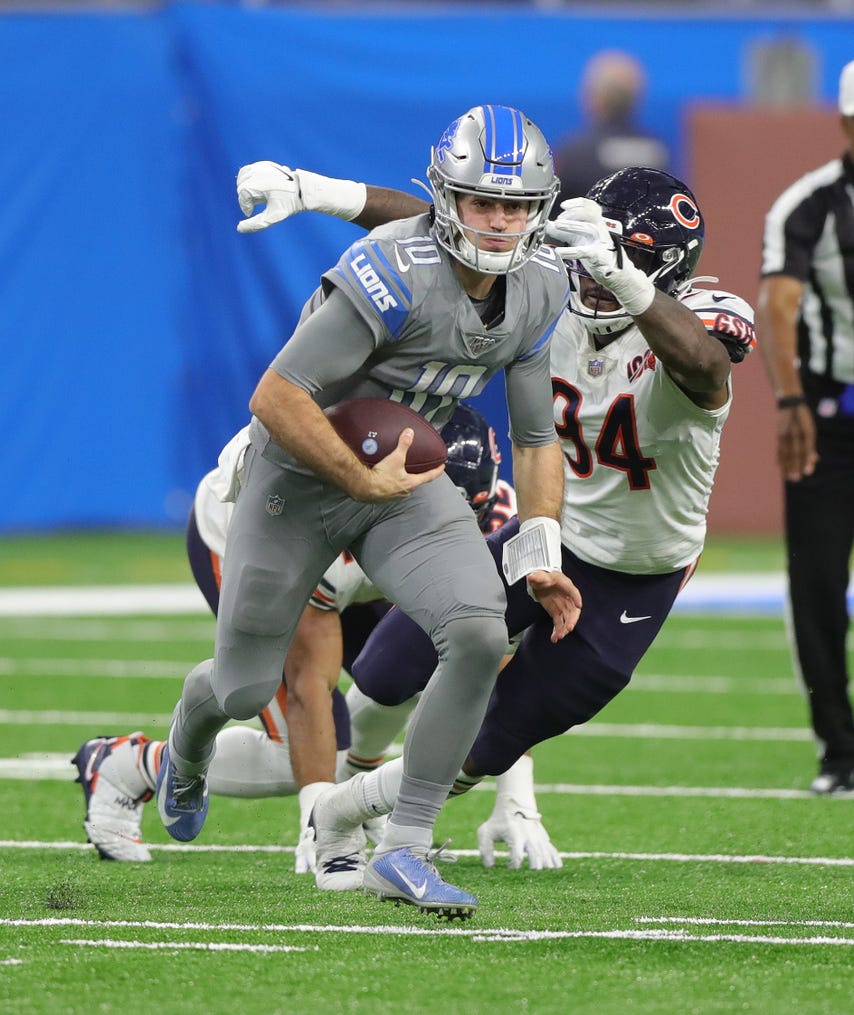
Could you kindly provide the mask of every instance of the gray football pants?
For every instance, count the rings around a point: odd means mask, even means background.
[[[249,719],[261,711],[274,695],[281,679],[283,661],[304,606],[325,570],[344,548],[349,548],[372,581],[433,638],[440,661],[414,715],[404,751],[406,781],[416,802],[402,824],[417,824],[422,803],[435,815],[476,737],[507,643],[504,590],[493,560],[468,504],[446,476],[425,484],[406,499],[378,505],[357,503],[332,484],[279,467],[251,447],[246,453],[244,481],[229,528],[220,596],[214,659],[203,662],[187,676],[170,736],[173,756],[187,773],[204,769],[212,756],[216,734],[229,719]]]

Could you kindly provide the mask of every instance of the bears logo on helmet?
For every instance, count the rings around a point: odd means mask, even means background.
[[[604,219],[618,251],[648,276],[657,288],[669,295],[677,296],[686,290],[702,253],[705,233],[704,221],[696,200],[688,187],[675,177],[664,171],[642,167],[631,167],[618,171],[594,184],[585,196],[600,205]],[[592,311],[583,304],[575,277],[569,305],[572,312],[583,318],[588,331],[595,334],[610,334],[628,327],[632,320],[621,308],[613,311]],[[572,275],[586,274],[580,262],[575,261],[568,264]]]

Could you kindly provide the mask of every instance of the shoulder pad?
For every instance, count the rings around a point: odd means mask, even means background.
[[[753,308],[745,300],[731,293],[721,290],[691,289],[679,299],[700,317],[707,330],[725,345],[732,362],[740,362],[756,345]]]

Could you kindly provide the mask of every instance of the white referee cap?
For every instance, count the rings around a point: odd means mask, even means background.
[[[839,87],[838,107],[841,114],[845,116],[854,116],[854,61],[850,61],[843,69],[840,76]]]

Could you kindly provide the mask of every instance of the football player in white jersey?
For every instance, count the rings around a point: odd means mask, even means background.
[[[556,327],[551,349],[554,420],[565,457],[565,499],[561,528],[563,565],[584,596],[585,609],[572,633],[557,645],[550,641],[547,620],[534,602],[509,586],[507,620],[511,634],[525,630],[517,654],[500,674],[484,721],[455,787],[462,792],[485,775],[506,773],[531,746],[589,720],[623,689],[666,618],[679,591],[692,574],[704,544],[707,516],[723,428],[732,403],[731,370],[755,345],[752,308],[738,296],[699,284],[718,280],[693,277],[704,243],[704,222],[694,196],[684,183],[662,171],[630,167],[598,182],[585,197],[568,201],[546,233],[568,263],[572,284],[569,306]],[[416,625],[396,610],[377,626],[351,672],[361,692],[393,699],[389,687],[403,700],[423,686],[434,659],[432,648]],[[397,760],[324,794],[315,809],[320,825],[343,832],[360,819],[388,811],[397,793]],[[302,209],[299,188],[276,196],[264,227]],[[257,193],[270,178],[264,163],[243,169],[243,185]],[[488,539],[500,570],[502,544],[517,531],[513,521]],[[395,211],[387,191],[381,193],[385,213]],[[328,854],[320,835],[318,863]],[[401,195],[401,214],[414,199]]]
[[[303,614],[285,664],[282,687],[259,716],[264,731],[241,726],[227,727],[217,737],[217,752],[209,774],[210,791],[217,795],[254,798],[300,794],[302,836],[296,851],[296,872],[314,871],[313,835],[305,835],[308,817],[317,795],[332,782],[337,763],[340,778],[374,766],[378,743],[383,749],[395,738],[418,699],[397,710],[389,739],[383,739],[389,726],[389,711],[368,701],[360,702],[358,725],[351,744],[347,706],[337,686],[342,668],[348,672],[371,630],[391,605],[346,550],[337,558],[324,575]],[[141,836],[142,809],[155,788],[164,741],[152,740],[139,731],[121,736],[102,736],[85,741],[73,759],[86,803],[85,831],[102,858],[146,863],[152,857]],[[484,535],[496,530],[516,514],[515,490],[498,475],[501,456],[492,427],[474,407],[461,402],[441,433],[448,447],[447,474],[470,504]],[[217,613],[222,564],[232,509],[228,488],[239,480],[248,437],[242,430],[216,467],[198,485],[187,529],[187,548],[193,576],[213,612]],[[332,747],[324,752],[324,743],[313,742],[303,751],[310,756],[301,760],[289,732],[294,700],[292,685],[302,670],[322,679],[326,690],[325,713],[330,716],[329,697],[332,693]],[[321,784],[311,780],[315,770],[320,772]],[[375,827],[367,830],[374,840],[380,830]]]

